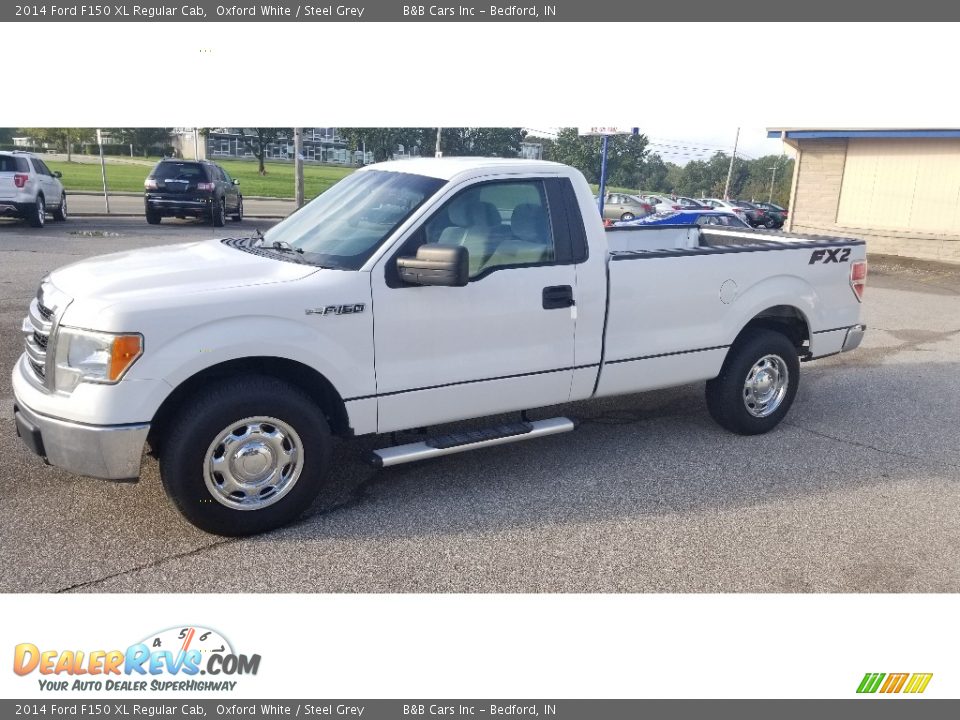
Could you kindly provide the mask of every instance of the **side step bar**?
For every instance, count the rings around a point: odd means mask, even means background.
[[[445,435],[418,442],[374,450],[370,458],[371,465],[382,468],[457,453],[561,433],[569,432],[575,429],[575,422],[565,416],[548,419],[515,423],[474,431]]]

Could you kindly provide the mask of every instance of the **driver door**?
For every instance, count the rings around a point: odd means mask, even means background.
[[[481,181],[460,191],[427,218],[397,250],[388,254],[372,274],[379,433],[565,402],[569,398],[574,362],[576,280],[574,258],[566,239],[566,218],[559,203],[560,216],[551,215],[547,192],[555,178]],[[467,247],[470,268],[468,285],[461,287],[408,285],[399,280],[395,259],[415,255],[417,247],[428,242]]]

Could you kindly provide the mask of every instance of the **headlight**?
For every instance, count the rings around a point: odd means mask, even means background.
[[[117,383],[143,352],[143,337],[139,334],[116,334],[90,331],[61,326],[58,331],[55,364],[55,386],[57,390],[72,391],[80,381],[103,383]]]

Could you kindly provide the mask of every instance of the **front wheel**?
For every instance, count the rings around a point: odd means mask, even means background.
[[[752,435],[765,433],[776,427],[787,413],[795,397],[799,381],[799,363],[797,349],[785,335],[771,330],[758,330],[734,345],[729,352],[719,375],[706,383],[706,396],[708,411],[715,421],[726,429],[739,434]]]
[[[243,217],[243,201],[242,196],[238,198],[238,204],[236,210],[236,212],[232,215],[232,219],[237,222],[242,221]]]
[[[161,477],[166,492],[189,521],[202,530],[220,535],[241,536],[264,532],[292,522],[308,508],[318,494],[329,469],[332,438],[324,413],[310,398],[292,386],[271,377],[247,376],[221,381],[193,397],[172,422],[160,450]]]
[[[629,221],[634,219],[635,215],[634,214],[629,212],[626,212],[621,215],[620,220],[623,221]]]

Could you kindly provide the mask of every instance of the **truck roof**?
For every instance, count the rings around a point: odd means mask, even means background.
[[[367,166],[360,170],[376,170],[408,173],[449,180],[461,174],[479,170],[492,170],[505,173],[516,172],[528,173],[538,171],[554,173],[561,169],[569,172],[569,167],[562,164],[548,161],[513,158],[483,157],[444,157],[442,158],[415,158],[382,162]]]

